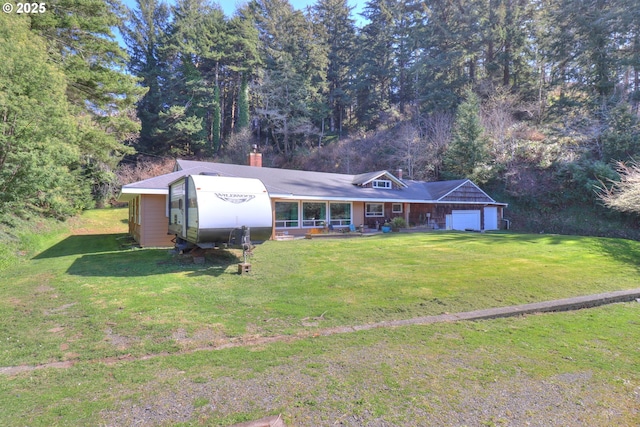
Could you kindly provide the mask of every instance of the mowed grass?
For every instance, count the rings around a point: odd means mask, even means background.
[[[46,238],[40,251],[31,259],[4,271],[0,291],[0,340],[0,367],[68,360],[88,360],[125,355],[171,352],[213,345],[236,338],[295,334],[327,327],[351,325],[533,302],[638,287],[640,243],[626,240],[544,235],[455,233],[451,232],[382,235],[366,238],[269,242],[255,247],[250,275],[237,275],[238,253],[214,252],[202,266],[172,254],[166,249],[131,249],[126,238],[126,210],[95,210],[87,213],[72,225],[71,233]]]
[[[238,253],[218,252],[198,266],[163,249],[132,249],[128,244],[124,210],[96,210],[71,223],[69,233],[32,237],[33,256],[0,272],[0,367],[73,360],[72,368],[48,368],[0,377],[0,425],[226,425],[282,412],[287,425],[379,424],[400,425],[581,425],[639,425],[638,398],[640,391],[640,328],[638,303],[619,304],[595,309],[491,321],[404,327],[314,338],[313,331],[324,328],[516,304],[638,287],[640,243],[626,240],[539,235],[450,233],[398,234],[346,240],[307,240],[263,243],[254,250],[251,275],[237,275]],[[259,336],[291,335],[305,332],[311,337],[224,350],[186,351]],[[522,413],[501,413],[500,402],[507,395],[522,403]],[[454,418],[469,411],[471,418]],[[518,412],[518,402],[509,409]]]

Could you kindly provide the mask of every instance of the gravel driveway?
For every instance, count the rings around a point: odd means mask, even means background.
[[[491,355],[473,354],[451,354],[445,357],[431,355],[426,346],[422,355],[414,349],[409,353],[381,343],[373,347],[364,348],[356,353],[326,354],[310,359],[293,359],[285,366],[279,366],[257,373],[248,369],[240,376],[195,380],[178,371],[169,371],[135,391],[138,396],[135,401],[129,399],[121,401],[117,410],[102,412],[104,422],[110,426],[134,425],[139,426],[171,425],[175,423],[186,423],[196,425],[230,425],[233,413],[256,413],[254,419],[281,413],[287,426],[549,426],[594,426],[627,425],[621,415],[633,410],[637,420],[640,403],[640,387],[624,395],[594,377],[591,372],[561,373],[550,378],[536,379],[516,371],[489,382],[477,380],[478,366],[491,361]],[[411,390],[409,399],[395,397],[396,390]],[[401,379],[397,383],[390,382],[388,373],[398,372]],[[458,376],[462,381],[455,383],[450,381],[451,376]],[[464,371],[469,373],[469,379],[464,378]]]

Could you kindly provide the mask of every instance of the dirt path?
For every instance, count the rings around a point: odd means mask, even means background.
[[[495,308],[450,314],[434,315],[402,320],[386,321],[362,325],[328,328],[311,331],[306,331],[293,335],[280,335],[269,337],[256,336],[232,338],[214,345],[200,347],[176,353],[159,353],[140,356],[125,355],[118,357],[95,359],[91,363],[102,363],[108,365],[124,361],[141,361],[161,357],[180,354],[188,354],[200,351],[212,351],[240,347],[248,347],[269,344],[279,342],[290,342],[303,339],[321,336],[327,336],[381,328],[390,328],[413,325],[423,325],[446,322],[484,320],[507,317],[511,317],[537,313],[575,310],[622,302],[636,301],[640,302],[640,288],[631,290],[619,291],[520,305]],[[70,361],[48,363],[37,365],[24,365],[5,367],[0,367],[0,375],[5,374],[10,376],[25,372],[48,368],[69,368],[78,362]]]

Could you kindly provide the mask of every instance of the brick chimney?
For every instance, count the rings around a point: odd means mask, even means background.
[[[249,154],[248,160],[249,166],[258,167],[262,167],[262,153],[258,153],[257,150],[257,145],[253,145],[253,151],[249,153]]]

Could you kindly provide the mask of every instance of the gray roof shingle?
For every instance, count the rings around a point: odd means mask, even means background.
[[[170,183],[186,175],[209,174],[232,177],[256,178],[261,180],[267,189],[271,197],[288,199],[327,200],[418,202],[432,202],[449,193],[467,181],[466,179],[460,180],[431,182],[403,180],[406,188],[396,189],[368,188],[353,184],[377,178],[388,171],[380,171],[367,174],[355,175],[295,170],[184,160],[177,160],[175,172],[123,186],[119,197],[119,201],[128,201],[137,194],[166,194]]]

